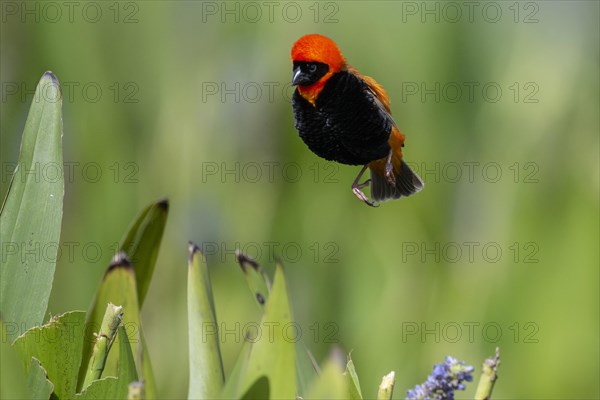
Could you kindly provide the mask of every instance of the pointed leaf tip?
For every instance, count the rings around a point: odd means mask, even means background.
[[[168,211],[169,209],[169,202],[168,198],[163,198],[159,200],[156,203],[159,208],[165,211]]]
[[[191,267],[191,264],[195,255],[199,252],[202,256],[202,251],[200,247],[196,244],[191,241],[189,241],[188,244],[189,258],[188,260]]]
[[[236,257],[240,266],[244,272],[245,274],[247,271],[248,266],[252,267],[254,270],[258,271],[260,268],[259,264],[253,259],[245,255],[238,249],[236,249]]]
[[[48,70],[43,75],[43,77],[51,79],[53,82],[54,83],[58,84],[58,79],[54,73],[52,71]]]
[[[128,269],[131,268],[131,263],[128,258],[125,252],[121,251],[114,255],[112,260],[107,269],[106,274],[107,274],[114,269],[119,268],[124,268]]]

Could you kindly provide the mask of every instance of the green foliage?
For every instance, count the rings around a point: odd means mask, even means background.
[[[223,385],[224,375],[219,344],[219,338],[217,334],[217,324],[210,280],[206,263],[198,247],[190,243],[188,269],[188,313],[189,335],[189,369],[190,377],[188,399],[216,398],[219,394]]]
[[[27,384],[28,394],[31,399],[48,399],[54,391],[54,385],[47,379],[47,371],[44,369],[39,360],[32,358],[31,363],[27,377]]]
[[[12,397],[25,387],[25,393],[31,398],[82,399],[108,398],[113,399],[156,398],[155,382],[142,329],[140,310],[151,281],[168,213],[168,201],[162,200],[147,206],[134,221],[120,245],[121,251],[113,258],[102,279],[88,313],[75,310],[52,318],[44,325],[40,325],[53,279],[54,263],[46,273],[34,273],[26,280],[21,274],[30,267],[37,271],[44,262],[20,270],[19,260],[12,258],[3,268],[3,293],[8,299],[2,303],[2,317],[11,316],[19,309],[25,314],[19,321],[24,326],[35,325],[16,338],[12,345],[3,340],[2,348],[20,361],[23,374],[15,374],[18,385]],[[190,366],[189,398],[278,399],[362,399],[363,395],[353,361],[349,358],[343,371],[335,357],[328,359],[320,371],[310,352],[298,337],[283,267],[280,261],[276,264],[273,283],[258,263],[238,251],[237,257],[252,295],[262,314],[260,321],[264,333],[256,337],[246,337],[234,368],[225,381],[212,285],[204,257],[197,246],[190,244],[188,268],[188,311]],[[59,238],[62,207],[62,180],[59,186],[46,187],[28,182],[12,185],[2,212],[3,229],[13,228],[13,241],[25,232],[34,232],[33,237],[43,242]],[[55,161],[60,159],[60,106],[44,105],[40,108],[32,106],[23,140],[21,159]],[[42,300],[42,306],[33,307],[31,300],[24,306],[16,306],[15,292],[8,289],[15,283],[31,297]],[[497,359],[488,362],[482,382],[487,381],[485,399],[490,397],[498,363]],[[38,207],[50,207],[50,217],[40,226],[26,215]],[[392,397],[393,372],[384,378],[377,397],[385,400]],[[45,74],[40,84],[47,81],[55,93],[59,90],[55,76]],[[8,338],[17,334],[2,320],[2,336]],[[3,354],[2,360],[14,366],[14,360]],[[60,203],[48,201],[60,192]]]
[[[159,250],[168,214],[169,204],[167,200],[163,199],[151,204],[141,212],[130,228],[120,244],[120,251],[125,253],[132,264],[135,271],[136,284],[138,296],[139,307],[141,310],[151,280]]]
[[[187,241],[192,238],[206,251],[220,323],[254,321],[256,310],[232,254],[237,244],[272,273],[271,250],[283,259],[297,323],[303,328],[303,339],[320,364],[327,356],[332,341],[350,347],[365,398],[371,396],[387,369],[396,371],[395,399],[423,378],[440,355],[454,354],[476,364],[500,345],[507,363],[493,392],[500,398],[600,398],[599,218],[600,62],[600,1],[425,2],[421,1],[246,2],[203,2],[183,1],[95,2],[102,11],[95,23],[95,8],[84,3],[7,1],[0,37],[0,66],[4,96],[0,106],[0,164],[16,164],[24,123],[39,77],[50,67],[63,83],[65,163],[78,163],[66,185],[61,242],[81,244],[73,259],[63,246],[45,318],[76,308],[87,310],[111,254],[134,216],[153,200],[168,195],[171,209],[152,282],[143,304],[142,318],[161,398],[184,398],[188,392],[186,320],[185,262]],[[378,81],[389,94],[394,119],[406,137],[405,158],[427,181],[422,193],[372,210],[359,204],[348,189],[358,167],[330,164],[310,153],[295,130],[291,107],[291,44],[310,31],[332,37],[352,65]],[[226,376],[231,375],[240,345],[229,336],[221,345]],[[81,245],[94,242],[101,246],[104,253],[91,261],[81,256]],[[559,364],[543,360],[578,360],[556,377]],[[503,328],[496,344],[481,328]],[[456,343],[444,339],[457,323],[462,330]],[[322,330],[327,322],[337,328],[326,343]],[[93,162],[103,170],[97,183],[83,178],[93,177]],[[486,261],[485,244],[491,257],[498,243],[502,258]],[[407,337],[404,323],[413,324],[419,331]],[[476,384],[471,384],[463,397],[474,398]],[[9,189],[3,170],[0,197]],[[219,245],[211,253],[207,242]],[[3,367],[2,379],[12,373]],[[319,325],[318,338],[310,329]]]
[[[349,358],[346,366],[346,370],[344,373],[347,383],[349,399],[356,400],[362,400],[363,397],[362,394],[358,377],[352,359]]]
[[[83,378],[86,373],[88,359],[92,349],[94,329],[100,326],[104,313],[105,305],[109,303],[118,304],[124,306],[124,313],[123,322],[129,330],[128,335],[134,354],[138,355],[137,365],[139,369],[138,374],[144,378],[146,396],[153,399],[156,395],[155,380],[143,332],[139,313],[143,297],[139,296],[137,290],[138,283],[147,288],[150,282],[154,268],[168,212],[168,201],[161,200],[146,207],[133,222],[130,229],[122,241],[120,248],[130,251],[137,264],[132,264],[128,254],[121,252],[108,268],[100,285],[87,317],[86,325],[92,329],[86,329],[86,340],[84,344],[82,366],[79,372],[79,389],[83,387]],[[113,353],[108,359],[105,369],[106,373],[116,375],[119,356]]]
[[[62,125],[61,110],[62,100],[57,77],[47,71],[39,81],[24,129],[19,159],[0,213],[0,234],[3,244],[3,259],[0,266],[0,314],[2,319],[11,326],[7,334],[11,341],[27,329],[42,323],[49,299],[56,263],[63,210],[64,180],[62,173]],[[27,245],[37,248],[43,247],[49,249],[45,255],[35,262],[27,258],[22,250]],[[40,175],[29,171],[42,171],[55,170],[55,174],[40,179]]]
[[[95,380],[80,393],[76,395],[76,399],[127,399],[128,395],[128,387],[129,383],[137,381],[137,376],[135,363],[128,337],[123,324],[118,327],[119,347],[119,363],[118,377],[107,377],[103,379]]]
[[[8,397],[23,397],[17,393],[26,386],[27,397],[69,399],[76,397],[89,398],[127,398],[129,383],[139,380],[137,370],[130,342],[145,347],[141,330],[135,273],[123,255],[108,270],[88,316],[83,311],[72,311],[53,318],[41,326],[52,284],[57,252],[30,263],[21,261],[22,252],[11,252],[2,263],[2,286],[1,290],[2,366],[15,366],[15,357],[20,360],[24,374],[14,374],[17,384],[10,382],[16,388],[13,392],[1,391]],[[36,180],[32,174],[23,174],[24,180],[20,179],[19,169],[33,170],[44,165],[62,165],[62,127],[60,91],[57,78],[48,72],[41,79],[36,92],[36,101],[32,104],[23,135],[19,165],[13,177],[1,214],[3,247],[7,244],[33,242],[45,244],[58,243],[62,219],[63,177],[61,173],[55,180]],[[148,288],[166,218],[167,203],[162,201],[147,208],[123,241],[141,263],[140,284]],[[92,329],[99,328],[104,315],[103,311],[111,299],[122,300],[124,306],[115,307],[119,314],[105,321],[111,328],[105,327],[96,335]],[[95,354],[90,374],[88,390],[79,395],[77,388],[82,386],[94,343],[101,346]],[[137,335],[128,336],[121,320],[123,307],[127,313],[124,320],[130,323]],[[137,361],[142,372],[150,370],[148,356]],[[148,373],[146,393],[154,394],[154,379]],[[108,352],[118,330],[119,352]],[[97,379],[103,374],[114,373],[115,378]],[[144,349],[136,347],[136,354],[144,355]],[[11,339],[26,329],[10,346]]]
[[[320,375],[312,384],[304,398],[307,399],[333,399],[346,400],[351,398],[351,391],[348,386],[346,378],[344,377],[336,360],[329,359],[323,367]]]
[[[51,319],[48,323],[40,327],[31,328],[14,342],[14,348],[24,364],[28,374],[30,374],[29,367],[38,367],[30,362],[32,358],[37,359],[45,370],[49,379],[54,385],[54,393],[61,399],[69,399],[75,395],[77,386],[77,374],[81,361],[81,351],[84,337],[83,332],[85,317],[85,312],[73,311]],[[35,376],[41,376],[36,372]]]
[[[268,384],[261,387],[269,389],[268,394],[270,398],[294,398],[296,394],[296,386],[295,343],[288,338],[289,333],[285,329],[292,325],[291,312],[282,266],[277,264],[272,290],[266,303],[264,313],[259,325],[269,329],[269,334],[250,339],[252,342],[250,350],[243,350],[239,361],[242,365],[235,375],[236,380],[228,380],[223,391],[223,398],[239,398],[251,389],[255,395],[258,388],[252,386],[263,376],[267,378]]]

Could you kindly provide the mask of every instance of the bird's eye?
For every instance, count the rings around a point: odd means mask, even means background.
[[[317,71],[317,65],[315,64],[309,64],[308,67],[310,73],[313,73]]]

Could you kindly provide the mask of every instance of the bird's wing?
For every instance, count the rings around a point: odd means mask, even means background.
[[[370,76],[363,75],[353,67],[349,67],[349,71],[361,79],[367,86],[367,93],[372,96],[373,101],[377,105],[381,112],[385,117],[391,121],[393,126],[397,126],[396,125],[391,114],[390,104],[391,102],[387,93],[383,87]]]

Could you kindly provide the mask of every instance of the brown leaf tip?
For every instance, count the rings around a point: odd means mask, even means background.
[[[117,268],[122,268],[131,269],[132,267],[131,263],[127,256],[125,252],[121,251],[116,254],[113,257],[106,272],[107,273]]]
[[[165,211],[168,211],[169,209],[169,202],[168,198],[163,198],[158,201],[157,201],[156,205],[161,209]]]
[[[202,253],[202,251],[199,246],[194,243],[191,241],[189,241],[188,243],[189,261],[190,265],[196,253]]]
[[[253,259],[245,255],[238,249],[236,249],[236,257],[240,266],[244,272],[245,274],[247,271],[248,265],[257,271],[259,271],[260,267],[258,263]]]

